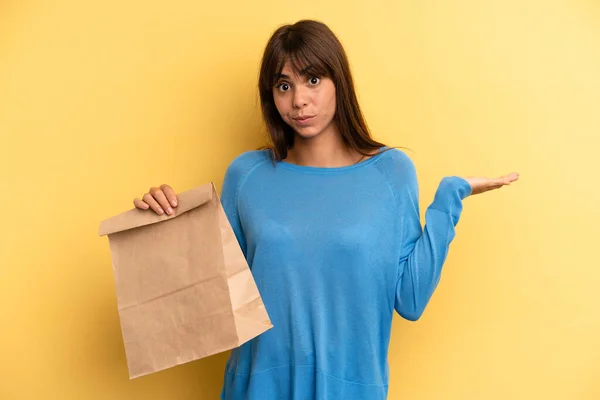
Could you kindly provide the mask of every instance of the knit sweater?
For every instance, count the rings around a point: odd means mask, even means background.
[[[472,193],[470,184],[458,176],[447,176],[442,179],[425,214],[425,226],[420,223],[419,194],[416,170],[410,158],[402,150],[385,148],[375,155],[355,165],[329,168],[302,166],[283,161],[273,162],[267,150],[245,152],[234,160],[227,169],[221,194],[222,205],[248,263],[272,323],[274,327],[233,350],[227,363],[221,396],[223,400],[381,400],[387,398],[389,373],[387,357],[394,311],[407,320],[415,321],[421,316],[440,280],[440,275],[462,211],[463,200]]]

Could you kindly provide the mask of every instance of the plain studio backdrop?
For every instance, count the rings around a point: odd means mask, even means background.
[[[96,235],[99,221],[133,207],[131,200],[155,184],[170,183],[179,192],[214,180],[220,190],[226,165],[239,153],[262,145],[264,136],[256,89],[259,61],[270,33],[281,24],[308,17],[324,21],[338,34],[348,52],[364,112],[375,137],[391,145],[408,147],[419,172],[422,212],[431,201],[440,179],[446,175],[500,175],[517,170],[522,178],[510,187],[467,199],[439,288],[421,320],[413,324],[395,316],[390,353],[390,400],[513,399],[589,400],[600,399],[600,265],[597,242],[600,237],[600,190],[598,186],[600,133],[600,3],[592,0],[420,1],[241,1],[235,2],[147,1],[0,1],[0,154],[2,223],[0,233],[0,399],[215,399],[220,391],[227,353],[129,381],[118,316],[108,241]]]

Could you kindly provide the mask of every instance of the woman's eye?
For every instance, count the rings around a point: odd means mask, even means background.
[[[317,85],[320,81],[321,80],[317,77],[311,77],[309,81],[311,85]]]
[[[278,90],[283,91],[283,92],[288,91],[290,87],[289,86],[287,83],[282,83],[277,86]]]

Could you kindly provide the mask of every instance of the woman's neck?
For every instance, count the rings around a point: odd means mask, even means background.
[[[341,135],[337,134],[321,134],[315,137],[307,139],[303,138],[298,135],[295,138],[293,147],[288,151],[288,155],[285,161],[291,163],[299,165],[326,168],[342,167],[354,164],[360,161],[363,157],[361,154],[348,147],[343,141]]]

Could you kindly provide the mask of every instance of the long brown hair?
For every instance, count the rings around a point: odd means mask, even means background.
[[[352,149],[364,156],[368,156],[385,145],[372,138],[358,103],[350,67],[344,48],[333,32],[322,22],[311,20],[300,20],[294,24],[281,26],[272,35],[268,42],[263,55],[259,78],[259,93],[262,112],[271,143],[269,147],[276,162],[286,158],[288,150],[294,144],[294,130],[284,122],[276,108],[273,96],[273,87],[286,62],[290,62],[295,73],[302,74],[307,73],[332,79],[336,89],[336,108],[334,120],[345,143]]]

